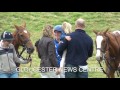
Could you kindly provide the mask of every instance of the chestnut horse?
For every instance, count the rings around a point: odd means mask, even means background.
[[[34,47],[30,39],[30,34],[26,28],[26,23],[22,24],[24,25],[19,26],[15,25],[16,30],[17,31],[13,32],[14,41],[13,39],[13,44],[15,47],[16,52],[18,56],[18,57],[22,57],[21,56],[25,49],[26,51],[27,49],[27,52],[30,56],[34,51]],[[18,50],[20,45],[21,46],[23,47],[23,51],[20,53]],[[16,64],[18,68],[20,64],[16,63]]]
[[[95,31],[94,32],[96,35],[96,41],[95,41],[97,53],[96,54],[96,58],[99,62],[99,63],[101,66],[100,62],[103,60],[105,60],[106,69],[105,71],[102,67],[104,73],[105,73],[108,78],[115,78],[115,72],[116,70],[117,74],[119,74],[119,70],[118,70],[120,66],[120,31],[108,32],[108,28],[107,30],[103,32],[99,32]]]

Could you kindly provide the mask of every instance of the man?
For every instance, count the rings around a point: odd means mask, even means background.
[[[88,72],[87,59],[92,56],[93,50],[93,41],[90,36],[87,35],[84,29],[85,29],[85,21],[83,19],[79,19],[77,20],[76,20],[75,24],[75,28],[76,28],[75,32],[71,33],[70,36],[72,38],[71,41],[67,41],[66,39],[59,45],[58,50],[59,55],[62,56],[64,50],[67,49],[67,51],[65,63],[65,78],[88,78]]]

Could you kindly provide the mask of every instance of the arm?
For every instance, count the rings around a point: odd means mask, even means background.
[[[39,43],[40,39],[38,41],[37,40],[35,44],[36,50],[37,54],[38,52],[38,57],[41,58],[39,50]]]
[[[35,43],[36,50],[38,53],[38,47],[39,41],[38,39]]]
[[[49,58],[53,66],[58,67],[57,60],[56,59],[55,46],[53,41],[51,41],[50,43],[49,41],[48,48],[48,52]]]
[[[89,51],[88,54],[89,57],[92,57],[93,51],[93,41],[91,41],[91,46]]]
[[[58,47],[58,54],[62,57],[63,52],[66,48],[67,49],[68,42],[65,38],[62,44],[61,42],[60,45]]]

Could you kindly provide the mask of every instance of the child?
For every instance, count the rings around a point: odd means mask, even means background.
[[[63,31],[61,36],[61,40],[67,39],[69,42],[71,40],[70,36],[65,36],[68,34],[72,32],[72,25],[71,24],[67,22],[63,22],[62,25],[62,27],[64,31]]]

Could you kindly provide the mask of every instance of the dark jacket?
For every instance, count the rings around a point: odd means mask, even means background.
[[[40,39],[35,42],[35,46],[37,50],[38,54],[38,57],[41,58],[39,53],[38,50],[38,46]]]
[[[66,64],[71,64],[76,66],[80,65],[82,66],[87,65],[87,62],[86,62],[88,58],[92,56],[93,50],[93,41],[90,36],[87,35],[84,30],[81,30],[77,29],[76,31],[70,34],[71,38],[72,38],[71,41],[67,41],[66,39],[59,45],[58,50],[59,55],[62,56],[64,50],[67,49],[66,62],[65,60]]]
[[[38,52],[41,59],[40,66],[43,67],[58,67],[57,61],[56,58],[55,47],[54,40],[48,37],[42,37],[40,41],[39,39],[38,50]]]

